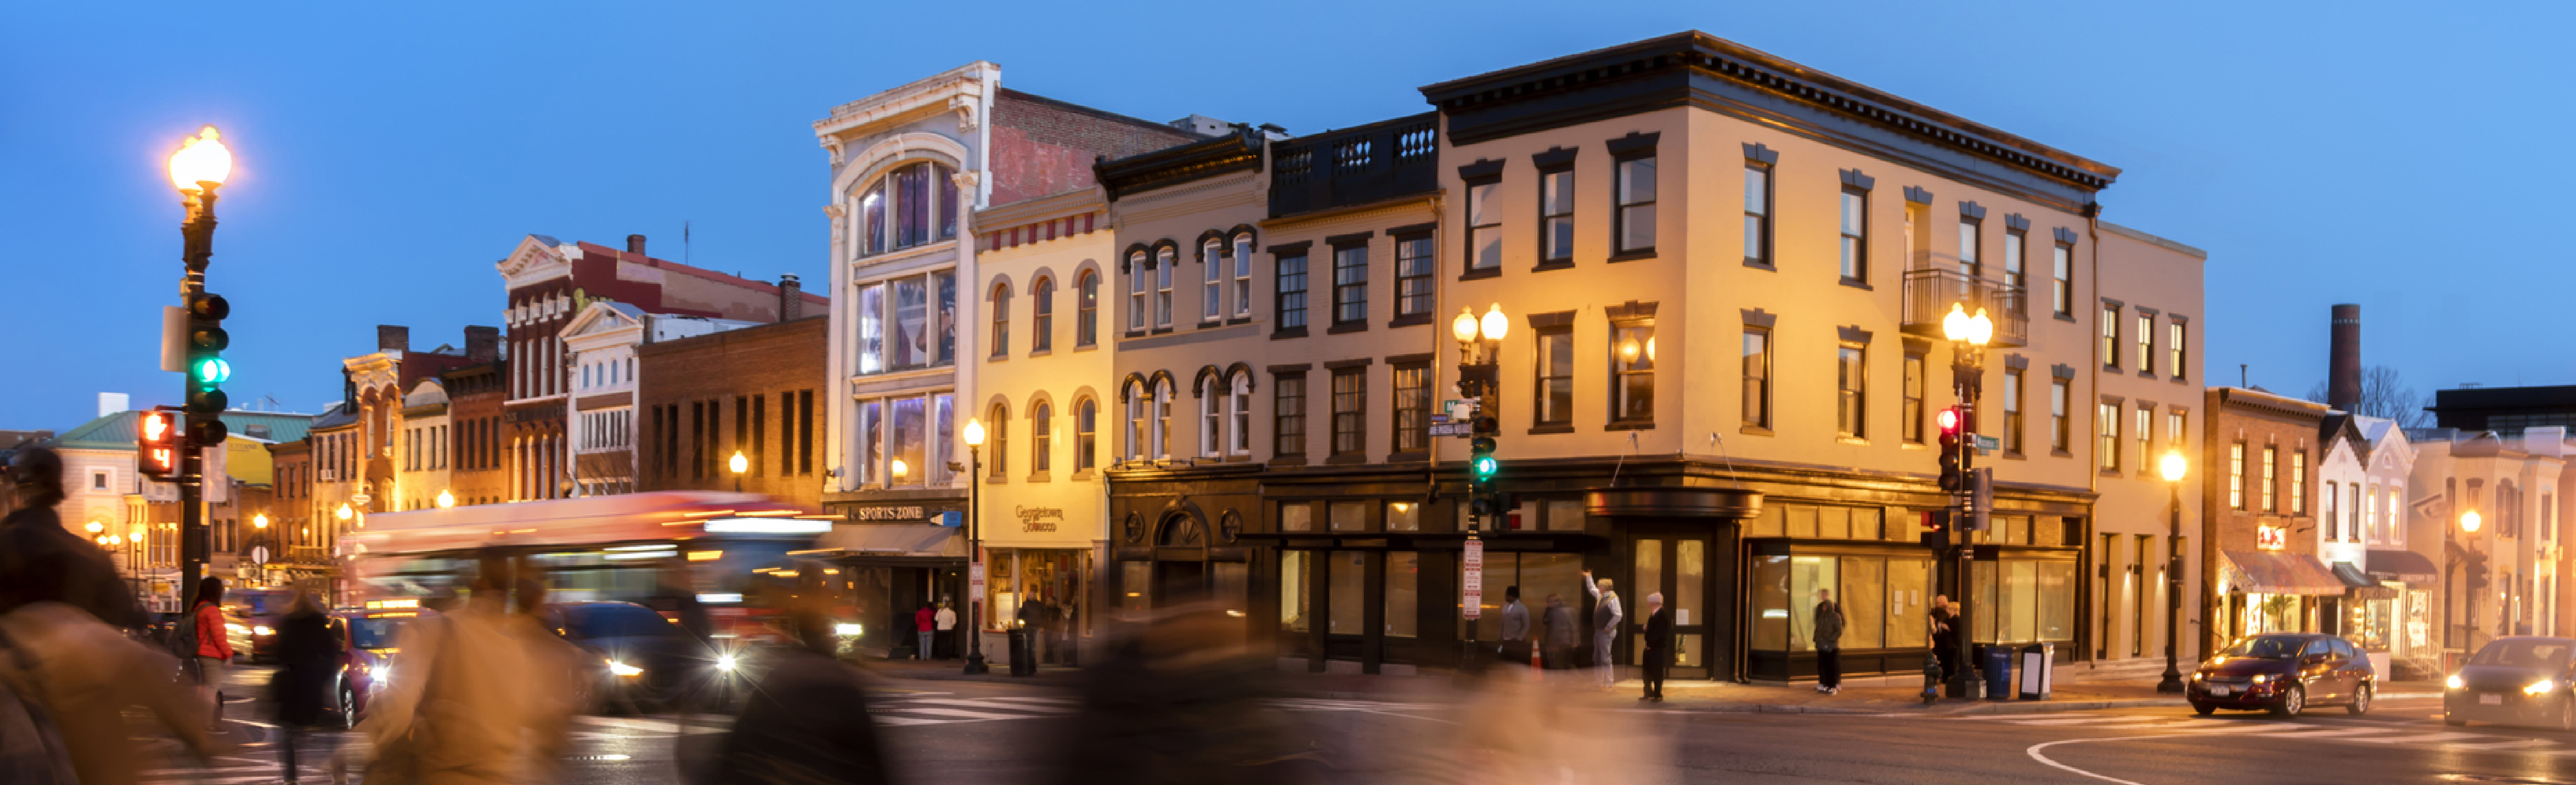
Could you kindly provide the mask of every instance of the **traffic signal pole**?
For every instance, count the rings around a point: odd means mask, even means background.
[[[184,273],[181,283],[181,300],[190,310],[188,368],[183,374],[186,427],[181,431],[180,468],[177,478],[180,512],[181,581],[177,591],[183,604],[204,575],[210,553],[203,496],[203,436],[215,432],[214,446],[221,446],[223,425],[219,417],[224,402],[220,389],[209,392],[200,378],[200,363],[224,361],[201,348],[212,342],[217,352],[225,341],[220,327],[204,324],[200,310],[208,305],[223,309],[222,299],[206,293],[204,276],[211,257],[212,238],[216,225],[217,184],[208,182],[194,192],[182,191],[189,218],[182,224]],[[201,411],[206,403],[215,404],[212,412]]]
[[[1953,491],[1960,514],[1954,516],[1951,579],[1956,668],[1948,675],[1947,695],[1956,699],[1973,696],[1975,663],[1973,636],[1973,531],[1982,529],[1983,513],[1974,463],[1976,430],[1975,404],[1981,390],[1982,369],[1972,360],[1973,354],[1963,351],[1954,363],[1954,386],[1959,401],[1957,418],[1959,483]]]

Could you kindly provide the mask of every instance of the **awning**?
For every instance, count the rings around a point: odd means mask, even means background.
[[[2312,555],[2262,551],[2222,551],[2224,574],[2229,592],[2324,596],[2343,595],[2348,587]]]
[[[790,555],[807,558],[911,558],[964,559],[967,555],[967,543],[960,528],[926,525],[846,524],[836,526],[818,539],[813,549],[794,551]]]
[[[2392,599],[2398,597],[2398,590],[2385,586],[2378,580],[2364,575],[2360,569],[2347,562],[2336,562],[2331,565],[2331,573],[2347,587],[2346,596],[2359,599]]]
[[[2368,551],[2365,568],[2369,574],[2386,579],[2414,583],[2431,583],[2439,580],[2439,570],[2429,558],[2420,553],[2409,550],[2389,550],[2373,549]]]

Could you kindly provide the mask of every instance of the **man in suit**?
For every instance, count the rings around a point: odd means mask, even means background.
[[[1650,593],[1645,600],[1645,611],[1648,617],[1644,627],[1644,694],[1639,699],[1660,702],[1664,698],[1662,690],[1674,653],[1674,621],[1672,611],[1665,606],[1662,593]]]
[[[1497,653],[1502,661],[1526,665],[1531,661],[1531,647],[1530,636],[1532,622],[1528,608],[1521,603],[1519,586],[1506,586],[1504,594],[1506,603],[1501,612],[1500,646]]]

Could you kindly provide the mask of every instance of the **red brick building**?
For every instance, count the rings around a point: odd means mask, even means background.
[[[2317,471],[2323,452],[2319,434],[2329,411],[2326,405],[2247,388],[2215,387],[2207,390],[2203,417],[2208,482],[2201,535],[2202,559],[2214,580],[2204,582],[2201,613],[2211,647],[2252,632],[2320,630],[2321,599],[2342,596],[2347,588],[2317,556]]]
[[[640,489],[645,490],[731,490],[737,487],[819,509],[828,457],[824,455],[824,396],[830,394],[824,371],[828,320],[819,316],[641,345],[638,378]],[[727,464],[738,450],[746,459],[746,471],[737,479]]]
[[[450,484],[457,506],[506,502],[509,486],[501,446],[505,440],[503,419],[508,363],[497,359],[448,371],[440,377],[448,392],[451,423]]]

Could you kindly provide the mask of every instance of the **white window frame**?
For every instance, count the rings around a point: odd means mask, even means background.
[[[1224,395],[1220,392],[1219,381],[1216,377],[1209,377],[1200,384],[1201,422],[1199,438],[1199,454],[1203,457],[1213,458],[1220,457],[1221,442],[1224,420]]]
[[[1239,234],[1233,240],[1233,253],[1231,259],[1233,265],[1235,306],[1234,315],[1238,318],[1249,318],[1252,312],[1253,286],[1252,258],[1253,252],[1253,237],[1249,234]]]
[[[1202,322],[1213,322],[1221,319],[1224,313],[1224,274],[1227,261],[1224,257],[1225,246],[1220,240],[1212,238],[1203,243]]]
[[[1129,309],[1128,332],[1142,332],[1147,324],[1148,311],[1146,278],[1151,274],[1146,268],[1148,257],[1142,250],[1130,254],[1130,270],[1128,278]]]
[[[1156,251],[1155,282],[1154,325],[1157,329],[1172,327],[1174,315],[1173,268],[1176,264],[1176,252],[1169,246]]]
[[[1248,373],[1237,373],[1231,381],[1229,400],[1229,420],[1232,426],[1229,433],[1229,452],[1234,455],[1248,455],[1250,451],[1251,409],[1252,386]]]

